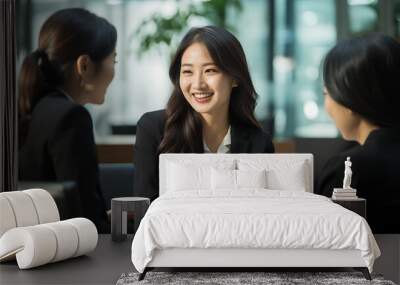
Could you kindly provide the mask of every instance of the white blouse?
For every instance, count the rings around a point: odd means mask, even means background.
[[[217,153],[230,153],[231,143],[231,128],[230,126],[223,140],[219,146],[217,150]],[[204,153],[212,153],[210,149],[208,147],[205,141],[203,139]]]

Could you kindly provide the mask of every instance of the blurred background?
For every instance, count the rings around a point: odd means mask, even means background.
[[[225,27],[237,36],[245,50],[253,80],[259,95],[256,116],[266,130],[273,134],[275,140],[280,141],[295,138],[337,138],[339,133],[323,109],[321,63],[326,52],[340,39],[365,32],[379,31],[396,37],[400,36],[400,0],[207,0],[58,0],[17,0],[17,23],[18,69],[25,54],[36,49],[39,29],[46,18],[56,10],[69,7],[84,7],[107,19],[116,26],[118,33],[116,76],[108,91],[105,103],[101,106],[87,106],[94,119],[97,144],[115,144],[134,143],[135,125],[142,114],[149,111],[164,108],[172,87],[168,77],[168,69],[171,57],[180,39],[190,27],[211,24]]]
[[[39,29],[47,17],[59,9],[71,7],[83,7],[107,19],[116,26],[118,33],[116,76],[108,91],[104,105],[98,106],[87,106],[94,120],[101,189],[109,210],[112,197],[134,196],[133,182],[134,178],[135,134],[137,120],[146,112],[164,108],[172,88],[168,75],[169,63],[179,41],[190,27],[212,24],[228,28],[241,42],[246,54],[255,87],[259,95],[256,116],[266,130],[272,134],[277,152],[313,153],[314,157],[314,178],[318,177],[321,169],[330,157],[355,144],[341,140],[337,130],[325,111],[322,92],[321,63],[327,51],[343,38],[370,32],[381,32],[396,38],[400,38],[400,0],[190,0],[15,0],[17,16],[17,73],[25,55],[36,49]],[[71,193],[60,195],[59,209],[64,218],[77,216],[73,211],[76,204],[71,197],[76,196],[76,185],[70,181],[53,183],[45,182],[19,181],[19,189],[43,188],[53,193]],[[399,246],[398,239],[387,237],[379,239],[381,249],[386,253],[375,263],[375,271],[396,282],[400,281],[398,250]]]

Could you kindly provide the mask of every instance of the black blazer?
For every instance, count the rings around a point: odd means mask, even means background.
[[[98,167],[95,143],[93,133],[92,119],[89,113],[84,107],[73,102],[67,97],[61,93],[52,93],[42,98],[33,109],[31,121],[26,139],[19,151],[19,179],[31,181],[59,181],[72,180],[76,182],[80,193],[81,207],[83,211],[83,216],[93,221],[100,232],[108,232],[107,218],[105,204],[99,185]]]
[[[164,134],[165,118],[165,110],[159,110],[157,111],[145,113],[137,123],[137,127],[135,147],[135,165],[134,194],[137,196],[147,197],[153,200],[159,196],[159,173],[158,169],[159,159],[157,153],[157,149],[160,144]],[[231,153],[274,153],[274,147],[270,136],[261,130],[257,129],[252,129],[235,125],[231,125]]]
[[[318,177],[316,193],[330,197],[334,187],[342,188],[344,173],[344,162],[347,156],[351,156],[353,176],[351,186],[357,189],[357,196],[367,199],[367,220],[371,227],[373,233],[400,233],[400,220],[397,218],[400,211],[400,130],[386,129],[382,128],[371,132],[364,144],[343,152],[329,160]]]

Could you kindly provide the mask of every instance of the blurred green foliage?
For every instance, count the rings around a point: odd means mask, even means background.
[[[132,38],[139,41],[138,54],[141,55],[156,46],[164,45],[168,47],[173,51],[176,47],[176,37],[178,36],[187,28],[189,19],[196,16],[204,18],[211,24],[225,28],[229,30],[233,29],[226,21],[227,17],[226,14],[228,9],[232,9],[236,12],[241,12],[242,10],[241,0],[203,0],[203,1],[192,3],[184,6],[185,2],[179,1],[176,3],[178,8],[174,14],[170,16],[164,16],[160,13],[155,13],[141,23],[138,29],[133,33]]]

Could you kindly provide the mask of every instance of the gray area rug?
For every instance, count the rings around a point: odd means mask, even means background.
[[[148,272],[144,280],[138,281],[139,273],[132,273],[122,274],[116,284],[118,285],[149,284],[170,284],[174,285],[195,284],[211,284],[215,285],[220,284],[226,285],[239,284],[265,284],[269,285],[316,284],[338,285],[355,284],[364,284],[395,285],[393,281],[384,280],[382,276],[372,274],[373,281],[366,280],[361,272]]]

